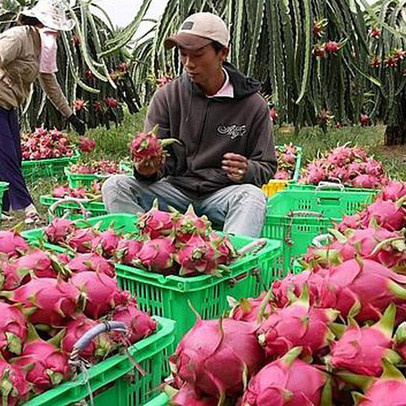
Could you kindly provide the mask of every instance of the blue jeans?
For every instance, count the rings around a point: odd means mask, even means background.
[[[21,168],[22,158],[21,144],[19,127],[17,111],[15,109],[7,110],[0,107],[0,180],[9,183],[9,191],[4,194],[3,201],[3,210],[8,211],[10,207],[14,210],[24,209],[32,203],[32,199],[25,183]]]
[[[159,200],[160,209],[167,210],[171,206],[182,212],[186,211],[188,206],[192,203],[198,215],[206,214],[215,227],[223,226],[223,232],[245,235],[252,237],[259,237],[264,223],[266,208],[266,198],[260,188],[250,184],[234,185],[225,187],[202,199],[192,200],[164,179],[151,184],[146,183],[125,175],[115,175],[106,180],[102,188],[103,199],[108,213],[128,213],[135,214],[142,213],[150,209],[155,198]]]

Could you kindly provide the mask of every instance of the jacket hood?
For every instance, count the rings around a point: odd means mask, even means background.
[[[248,77],[244,75],[232,64],[228,62],[224,62],[223,65],[229,75],[229,79],[233,85],[234,91],[234,99],[242,99],[258,92],[261,86],[260,82],[255,79]],[[186,73],[185,72],[182,76],[184,81],[185,79],[189,85],[192,94],[196,94],[200,96],[204,96],[204,95],[200,88],[192,82],[191,82]],[[220,100],[223,98],[214,98]]]

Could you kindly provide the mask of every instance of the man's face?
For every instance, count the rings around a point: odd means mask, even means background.
[[[222,48],[224,49],[216,53],[216,52],[213,46],[210,44],[202,48],[195,50],[191,50],[183,48],[179,48],[182,63],[190,79],[196,84],[204,86],[206,84],[210,82],[217,72],[221,69],[222,63],[225,59],[228,52],[228,48]]]

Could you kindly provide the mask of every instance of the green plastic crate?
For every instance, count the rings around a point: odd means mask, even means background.
[[[5,182],[0,182],[0,214],[2,211],[3,197],[4,193],[8,190],[9,186],[9,184]]]
[[[180,339],[195,323],[195,317],[189,306],[189,302],[203,319],[219,318],[224,311],[228,309],[227,295],[237,298],[258,296],[263,290],[268,289],[273,281],[281,276],[279,260],[282,250],[280,241],[268,240],[263,248],[257,252],[250,253],[230,265],[231,272],[220,278],[209,275],[191,277],[169,276],[148,272],[132,267],[119,264],[115,266],[118,282],[121,288],[130,291],[137,299],[137,303],[142,310],[149,311],[154,315],[174,319],[177,323],[175,338],[175,345]],[[136,232],[136,216],[128,214],[114,214],[91,218],[86,223],[93,225],[101,222],[100,230],[106,229],[113,224],[115,229],[120,228],[125,232]],[[43,229],[24,231],[22,235],[32,243],[37,246],[43,235]],[[231,236],[231,240],[234,246],[239,249],[254,241],[253,237]],[[66,249],[45,242],[45,248],[61,252]],[[87,225],[79,221],[79,224]]]
[[[80,152],[76,151],[73,157],[68,157],[57,158],[38,160],[22,161],[22,172],[25,179],[29,181],[33,182],[41,178],[48,177],[56,177],[60,178],[64,176],[64,168],[68,166],[72,163],[76,163],[80,156]]]
[[[288,190],[311,191],[343,191],[351,193],[370,193],[374,195],[380,192],[380,189],[352,188],[354,187],[345,186],[339,183],[329,182],[320,182],[320,184],[316,186],[317,185],[298,184],[297,182],[289,183],[287,188]]]
[[[163,365],[166,361],[164,351],[173,342],[174,336],[175,322],[162,318],[155,318],[158,322],[158,331],[154,334],[135,344],[129,348],[129,352],[147,374],[143,377],[136,369],[126,354],[115,355],[92,367],[88,371],[89,382],[95,406],[141,406],[156,396],[156,390],[166,376],[162,375]],[[24,406],[65,406],[77,404],[90,404],[89,397],[89,386],[85,384],[83,374],[79,374],[76,380],[63,383],[59,386],[40,395],[25,403]]]
[[[169,403],[169,399],[167,395],[164,393],[163,393],[151,400],[143,406],[165,406]]]
[[[80,209],[78,204],[70,202],[71,203],[64,203],[57,206],[54,213],[56,217],[60,217],[65,216],[68,212],[67,218],[74,220],[78,219],[83,218],[83,214]],[[81,201],[84,207],[91,217],[106,215],[107,213],[105,206],[103,202],[89,201]],[[50,195],[44,195],[40,197],[40,203],[49,209],[52,204],[63,199],[53,197]],[[49,214],[48,216],[48,220],[51,220]]]
[[[69,187],[74,188],[82,187],[89,188],[91,187],[94,181],[103,181],[112,175],[88,174],[78,174],[70,172],[69,167],[65,167],[64,172],[68,180]],[[132,175],[133,171],[131,168],[123,164],[120,164],[120,169],[124,171],[123,174]]]
[[[283,252],[282,257],[284,274],[291,272],[293,261],[305,253],[313,238],[320,234],[326,233],[328,229],[332,227],[334,222],[339,222],[344,215],[352,214],[360,210],[367,204],[372,202],[374,195],[368,192],[324,191],[286,190],[280,192],[268,200],[266,219],[262,232],[263,237],[283,241]]]

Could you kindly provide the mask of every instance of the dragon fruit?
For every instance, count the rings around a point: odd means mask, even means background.
[[[45,228],[45,234],[49,242],[53,244],[57,244],[65,242],[68,235],[72,233],[75,228],[75,224],[71,220],[60,218],[56,218]]]
[[[173,241],[173,238],[156,238],[158,239],[147,240],[142,246],[137,255],[137,260],[133,261],[134,265],[143,267],[152,272],[167,274],[171,274],[175,270],[174,255],[176,251],[176,247]]]
[[[22,346],[27,336],[28,329],[27,331],[26,319],[19,307],[2,302],[0,302],[0,313],[2,316],[0,319],[0,350],[3,357],[8,359],[13,355],[21,355]]]
[[[31,271],[38,277],[57,278],[58,274],[53,267],[53,263],[49,254],[39,249],[36,249],[19,258],[16,263],[17,271]]]
[[[24,279],[27,274],[24,272],[18,271],[17,265],[17,261],[11,261],[6,258],[2,258],[0,261],[0,268],[1,270],[0,279],[2,282],[2,289],[8,291],[16,289],[22,285]]]
[[[392,337],[395,318],[396,308],[392,303],[386,310],[380,321],[372,326],[365,326],[361,328],[353,321],[338,341],[333,342],[329,363],[335,368],[341,368],[356,374],[378,377],[382,372],[382,361],[384,358],[396,362],[401,362],[401,357],[392,350]]]
[[[380,184],[378,179],[375,177],[371,175],[365,174],[361,174],[352,179],[352,186],[356,188],[362,188],[373,189],[378,188]]]
[[[238,301],[231,297],[227,297],[229,304],[232,308],[230,312],[229,317],[235,320],[249,322],[253,322],[257,320],[259,315],[258,313],[261,307],[261,305],[266,295],[265,291],[260,297],[256,298],[243,298]],[[264,309],[264,315],[266,319],[270,314],[272,314],[274,310],[270,301],[266,305]]]
[[[93,152],[96,146],[96,143],[94,139],[91,139],[86,137],[82,137],[79,144],[79,148],[82,152],[86,153],[90,153]]]
[[[132,159],[136,162],[145,162],[150,163],[151,166],[155,166],[161,164],[167,154],[164,148],[169,145],[175,142],[179,143],[179,141],[175,139],[158,139],[157,137],[159,130],[159,126],[157,125],[148,133],[139,133],[134,139],[131,144]]]
[[[348,215],[344,216],[341,222],[336,225],[336,229],[341,232],[345,232],[348,229],[353,229],[364,228],[361,222],[361,216],[357,213],[353,214],[355,215]]]
[[[393,181],[395,182],[390,182],[388,185],[383,188],[381,193],[377,196],[377,200],[390,200],[394,202],[398,201],[401,198],[406,195],[406,183],[397,181]]]
[[[52,192],[52,197],[59,198],[63,198],[66,196],[70,196],[71,190],[69,186],[67,185],[61,185],[55,187]]]
[[[361,221],[364,227],[368,227],[371,223],[373,221],[378,225],[391,231],[396,231],[402,229],[406,223],[406,212],[402,205],[404,199],[406,198],[402,198],[397,202],[387,201],[383,201],[379,200],[366,207],[366,208],[361,214]]]
[[[0,391],[1,395],[2,405],[7,406],[16,406],[22,402],[27,401],[30,388],[29,384],[25,378],[24,371],[17,366],[9,364],[4,360],[0,359]]]
[[[231,263],[235,259],[239,256],[231,241],[226,235],[220,236],[213,232],[209,234],[209,241],[215,251],[217,264],[222,264],[227,265]]]
[[[334,338],[328,327],[336,318],[340,313],[332,309],[321,309],[309,306],[309,300],[307,286],[302,292],[302,296],[287,307],[280,309],[276,309],[262,324],[257,332],[259,341],[264,348],[267,356],[272,358],[282,356],[288,352],[293,348],[298,346],[302,346],[302,355],[306,357],[315,355],[327,347]]]
[[[60,347],[65,353],[69,354],[71,353],[76,342],[90,329],[99,324],[98,322],[90,319],[82,315],[75,320],[70,321],[66,326],[63,337],[60,343]],[[106,357],[114,348],[114,344],[107,333],[102,333],[93,339],[87,347],[80,352],[81,357],[93,363]]]
[[[80,296],[79,290],[73,285],[62,280],[50,278],[31,279],[29,282],[13,291],[7,292],[2,292],[2,296],[6,297],[11,301],[15,303],[20,303],[27,309],[33,309],[32,313],[29,317],[29,321],[34,324],[49,325],[56,327],[62,326],[67,319],[74,317],[77,309]]]
[[[404,404],[406,393],[406,380],[401,372],[388,362],[384,360],[384,374],[378,379],[371,381],[365,395],[359,395],[358,393],[354,393],[354,399],[358,400],[357,406],[399,406]]]
[[[170,401],[170,406],[217,406],[219,401],[218,399],[204,397],[200,397],[192,386],[185,383],[176,394],[172,398]]]
[[[176,255],[176,260],[180,265],[180,275],[195,275],[200,273],[211,274],[216,274],[217,272],[216,256],[213,247],[199,235],[193,235],[179,250]]]
[[[0,231],[0,253],[4,253],[11,257],[12,256],[18,256],[22,253],[28,250],[29,247],[27,242],[23,239],[17,231],[10,230],[6,231]]]
[[[107,230],[100,233],[92,242],[92,251],[98,252],[106,258],[110,258],[114,256],[115,252],[118,247],[121,236],[117,235],[113,230]]]
[[[357,321],[375,320],[379,320],[383,311],[393,302],[397,305],[403,305],[406,297],[406,289],[403,287],[406,283],[406,276],[397,274],[384,266],[374,261],[366,259],[358,259],[346,261],[340,265],[330,268],[319,285],[319,305],[322,307],[330,307],[341,311],[341,316],[346,317],[349,313],[354,311],[353,306],[357,308],[358,313],[354,316]]]
[[[133,265],[138,253],[141,249],[143,244],[141,241],[136,240],[132,240],[122,239],[120,241],[115,254],[117,260],[122,263],[128,265]]]
[[[97,235],[96,231],[91,228],[84,229],[76,229],[67,239],[67,244],[73,249],[80,253],[87,253],[91,252],[92,248],[93,240],[97,239]]]
[[[406,360],[406,322],[402,322],[398,327],[395,334],[394,340],[395,346],[394,344],[394,349],[401,355],[404,360]]]
[[[142,214],[139,218],[137,222],[139,229],[140,235],[146,236],[152,239],[160,238],[171,234],[178,219],[178,213],[171,213],[159,210],[158,205],[158,201],[159,200],[155,199],[151,208],[148,212]]]
[[[117,321],[124,322],[129,330],[129,334],[125,338],[128,343],[133,344],[146,337],[154,333],[157,327],[157,323],[146,313],[137,308],[135,300],[130,300],[130,302],[126,305],[117,306],[114,310],[112,320]],[[122,342],[123,335],[121,333],[113,332],[113,339],[118,342]]]
[[[115,277],[114,265],[112,262],[106,259],[99,254],[94,252],[90,253],[84,254],[77,254],[66,266],[74,273],[85,272],[90,271],[99,272],[111,277]]]
[[[187,243],[192,236],[198,235],[203,237],[207,236],[211,229],[211,224],[206,216],[199,217],[196,215],[192,205],[189,206],[185,214],[181,216],[179,220],[176,224],[176,238],[178,242],[183,243]]]
[[[274,179],[279,180],[287,180],[291,179],[291,176],[289,172],[285,170],[279,170],[275,173],[274,178]]]
[[[15,363],[18,367],[25,368],[32,367],[26,375],[27,381],[33,384],[34,390],[37,392],[42,392],[51,388],[56,385],[60,384],[64,380],[68,379],[70,375],[70,370],[67,356],[64,352],[56,348],[53,344],[42,340],[39,337],[29,341],[24,345],[21,357],[17,358]]]
[[[267,365],[262,369],[251,380],[244,394],[242,401],[242,406],[280,406],[285,405],[294,406],[331,404],[330,397],[329,380],[326,374],[316,367],[296,358],[300,353],[300,347],[293,349],[283,357]]]
[[[225,396],[237,396],[243,389],[244,382],[261,368],[265,361],[264,354],[255,336],[255,324],[228,319],[220,320],[198,320],[194,327],[186,334],[178,345],[176,352],[170,359],[171,366],[174,376],[191,385],[206,395],[221,398]]]
[[[96,320],[105,315],[117,305],[128,303],[129,293],[124,291],[119,290],[116,279],[110,277],[102,273],[90,272],[82,272],[73,275],[70,281],[72,285],[78,289],[86,297],[86,303],[84,311],[84,314],[91,319]]]

